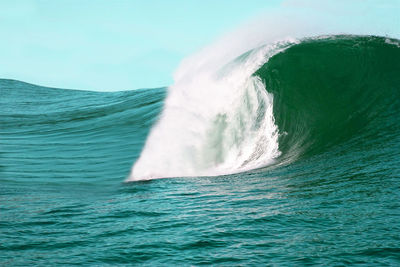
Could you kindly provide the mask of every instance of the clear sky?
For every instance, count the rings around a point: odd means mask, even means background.
[[[302,10],[311,14],[328,10],[339,13],[344,9],[336,10],[338,2],[346,3],[349,9],[367,13],[371,18],[371,23],[379,22],[381,27],[397,25],[400,29],[399,19],[392,19],[400,14],[400,0],[349,0],[345,1],[269,0],[168,0],[89,0],[0,0],[0,78],[11,78],[46,86],[104,91],[110,91],[164,86],[172,83],[172,74],[183,58],[210,43],[224,33],[255,17],[262,16],[263,12],[288,8]]]

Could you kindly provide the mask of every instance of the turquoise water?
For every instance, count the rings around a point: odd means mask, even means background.
[[[0,265],[144,265],[159,266],[176,264],[185,266],[198,265],[349,265],[354,264],[395,266],[400,264],[400,46],[397,40],[377,37],[338,36],[330,38],[304,40],[275,55],[255,72],[273,96],[275,122],[279,130],[279,149],[281,153],[271,165],[234,174],[213,176],[181,177],[125,183],[133,163],[138,160],[152,125],[159,120],[168,88],[148,89],[109,93],[47,88],[12,80],[0,79]]]

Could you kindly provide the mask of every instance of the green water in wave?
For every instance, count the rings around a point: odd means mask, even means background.
[[[398,41],[378,37],[336,36],[328,38],[307,40],[284,51],[275,56],[266,64],[257,71],[256,75],[260,76],[266,85],[267,90],[274,94],[274,115],[279,128],[282,133],[279,142],[284,157],[299,157],[303,155],[312,155],[352,139],[358,139],[365,143],[378,139],[382,136],[390,136],[399,132],[400,91],[400,45]]]
[[[266,84],[267,90],[274,94],[274,114],[281,133],[282,165],[226,176],[161,179],[145,182],[123,183],[133,163],[138,157],[150,128],[160,114],[166,89],[151,89],[112,93],[100,93],[47,88],[9,80],[0,80],[0,266],[51,265],[162,265],[313,265],[400,265],[400,161],[399,106],[400,48],[383,38],[342,36],[337,38],[304,41],[275,56],[256,73]]]

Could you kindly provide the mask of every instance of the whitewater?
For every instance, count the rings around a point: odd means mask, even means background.
[[[207,67],[202,65],[190,68],[190,75],[177,73],[178,78],[174,85],[169,88],[163,111],[158,122],[151,131],[141,156],[135,165],[129,180],[137,180],[168,177],[218,175],[227,174],[252,169],[270,164],[280,153],[278,147],[278,130],[272,113],[273,105],[273,96],[267,92],[264,84],[260,79],[251,75],[269,58],[289,45],[285,42],[265,46],[250,52],[227,65]],[[190,61],[184,64],[192,66],[194,62]]]

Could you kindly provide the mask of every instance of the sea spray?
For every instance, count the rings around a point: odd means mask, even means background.
[[[296,40],[287,40],[271,45],[266,45],[245,54],[230,62],[216,62],[212,55],[209,55],[214,64],[210,66],[203,58],[202,64],[198,64],[196,56],[192,65],[189,61],[184,62],[183,67],[190,66],[191,71],[182,70],[178,71],[178,80],[170,87],[163,111],[158,122],[151,131],[142,152],[140,157],[133,167],[129,180],[138,180],[169,177],[190,176],[211,176],[238,172],[268,165],[280,154],[278,144],[279,132],[274,122],[273,111],[273,96],[268,93],[263,82],[252,74],[273,55],[293,44]],[[192,69],[197,64],[197,70]]]

